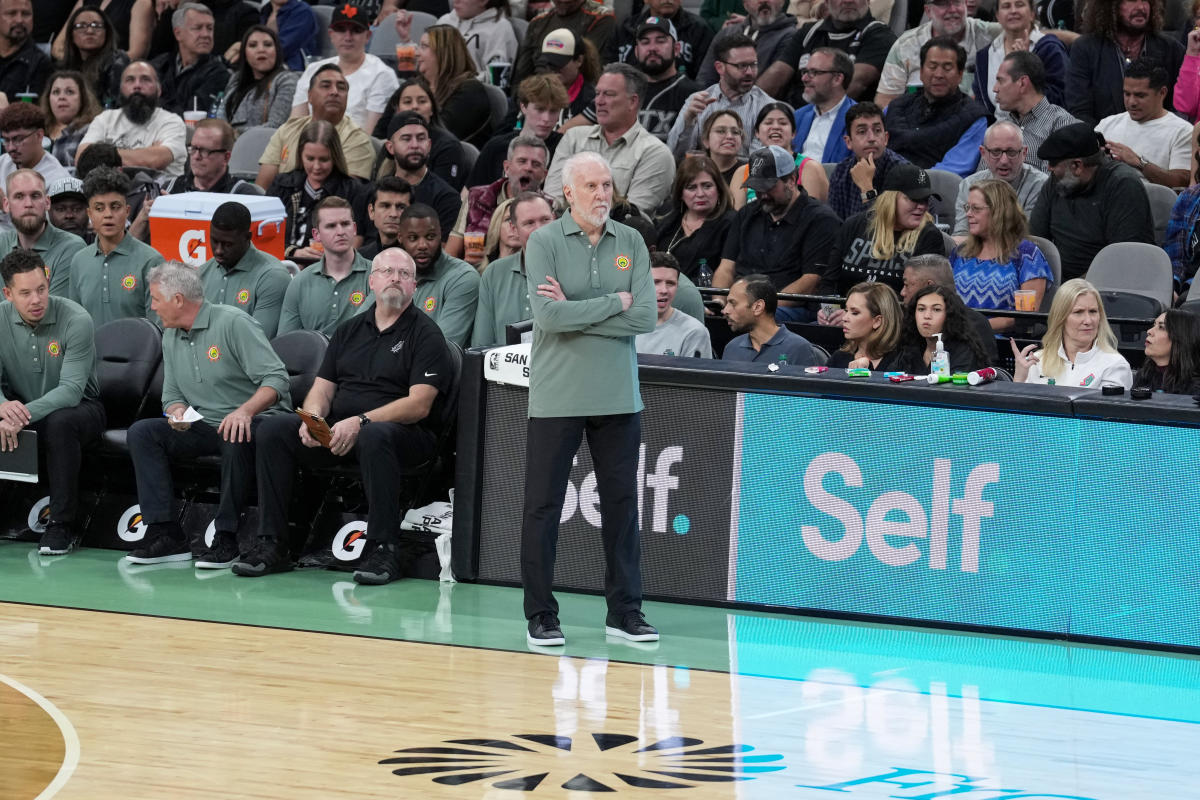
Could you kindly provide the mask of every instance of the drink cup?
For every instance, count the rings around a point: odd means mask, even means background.
[[[22,93],[17,93],[15,96],[18,101],[32,104],[36,103],[39,95],[36,93],[32,93],[27,91]]]
[[[464,238],[466,261],[476,265],[482,262],[485,252],[485,244],[486,232],[466,232]]]
[[[1014,291],[1014,309],[1018,311],[1036,311],[1036,292],[1032,290],[1019,289]]]
[[[397,71],[403,73],[411,73],[416,71],[416,64],[415,60],[416,50],[415,44],[408,42],[396,44]]]
[[[194,110],[192,111],[184,111],[183,116],[185,123],[188,127],[195,127],[196,123],[201,120],[206,119],[208,115],[207,112]]]
[[[512,63],[501,61],[494,61],[488,65],[488,71],[490,83],[495,86],[502,89],[507,89],[511,78]]]

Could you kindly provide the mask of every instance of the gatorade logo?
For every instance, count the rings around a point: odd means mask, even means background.
[[[248,303],[250,299],[250,293],[248,289],[243,289],[239,291],[236,297],[237,303],[244,305]]]
[[[136,504],[126,509],[119,518],[116,529],[117,536],[123,541],[132,543],[143,541],[147,527],[140,510],[140,505]]]
[[[358,306],[362,304],[365,298],[364,294],[360,291],[355,291],[350,295],[349,300],[350,303],[355,306]]]
[[[49,505],[50,500],[49,496],[45,496],[34,503],[31,507],[27,517],[27,527],[32,531],[39,534],[44,533],[50,516]]]
[[[53,340],[48,343],[47,350],[48,354],[53,357],[58,357],[61,352],[60,344],[57,341]]]
[[[137,281],[135,275],[129,274],[122,279],[121,284],[124,289],[128,291],[131,291],[135,289],[137,285]]]
[[[207,356],[209,360],[214,362],[219,360],[220,356],[219,348],[215,344],[209,348],[207,352]]]
[[[436,302],[435,297],[431,296],[426,298],[423,304],[424,309],[428,313],[432,313],[436,306]]]
[[[205,230],[193,229],[185,232],[181,235],[179,243],[179,255],[181,260],[190,265],[197,266],[205,262],[208,258],[205,243]]]
[[[331,552],[337,560],[345,562],[353,561],[359,558],[362,554],[367,542],[366,533],[368,524],[363,520],[354,520],[343,525],[335,535],[331,544]]]

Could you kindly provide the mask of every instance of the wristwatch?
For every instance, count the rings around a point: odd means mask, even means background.
[[[866,203],[874,201],[878,195],[877,191],[872,188],[862,193],[861,198],[862,202]]]
[[[1138,154],[1138,162],[1137,168],[1143,172],[1150,162],[1142,156]]]
[[[359,414],[358,418],[360,422],[360,428],[366,426],[371,420],[364,414]]]

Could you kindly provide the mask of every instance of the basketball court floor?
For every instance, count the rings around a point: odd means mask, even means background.
[[[1200,657],[648,602],[647,615],[664,633],[657,646],[604,638],[602,597],[560,595],[567,648],[538,654],[525,645],[519,589],[408,580],[384,587],[358,587],[345,574],[297,572],[253,580],[176,565],[134,567],[112,551],[86,550],[58,558],[39,557],[30,544],[0,541],[0,800],[44,798],[669,798],[1041,800],[1045,798],[1196,800],[1200,791]]]

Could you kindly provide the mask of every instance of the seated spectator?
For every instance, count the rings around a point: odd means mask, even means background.
[[[957,87],[963,94],[970,96],[974,79],[973,73],[965,69],[966,60],[974,63],[977,51],[988,48],[994,38],[1003,31],[1000,25],[969,16],[967,12],[967,0],[934,0],[923,5],[930,20],[901,34],[889,52],[880,76],[874,103],[884,109],[895,99],[924,84],[923,67],[925,47],[932,39],[947,38],[963,49],[963,65],[956,74]]]
[[[883,112],[872,102],[862,102],[848,109],[845,116],[846,133],[843,140],[851,153],[837,165],[829,179],[829,206],[840,219],[847,219],[870,207],[882,188],[887,174],[895,165],[908,162],[904,158],[888,148],[889,136],[884,123]]]
[[[755,53],[748,58],[735,58],[736,63],[754,62],[755,80],[759,72],[758,66],[765,68],[781,59],[788,50],[792,37],[796,35],[796,18],[785,12],[785,0],[742,0],[744,15],[738,14],[731,17],[716,34],[703,61],[696,79],[703,85],[712,85],[718,81],[718,71],[715,65],[720,60],[726,39],[734,37],[748,38],[754,43]],[[742,115],[747,119],[755,115]]]
[[[346,2],[335,6],[329,29],[330,38],[339,55],[310,63],[298,80],[293,101],[292,117],[318,116],[316,106],[308,95],[311,85],[328,65],[336,66],[346,82],[347,89],[343,113],[356,125],[364,131],[372,131],[385,108],[386,102],[398,85],[397,73],[377,56],[367,53],[365,49],[370,38],[369,22],[366,10],[361,6]],[[308,103],[302,101],[308,96]]]
[[[40,173],[25,168],[9,174],[4,185],[4,213],[10,217],[13,230],[0,234],[0,252],[7,253],[19,248],[34,253],[48,272],[50,279],[49,290],[54,294],[63,296],[67,294],[71,260],[84,246],[83,240],[73,233],[60,229],[47,220],[47,211],[50,206],[45,180]]]
[[[393,158],[394,166],[391,174],[404,180],[412,187],[412,202],[432,207],[437,211],[439,218],[439,230],[448,237],[458,217],[462,202],[460,196],[441,178],[430,170],[428,163],[431,145],[430,125],[419,113],[408,111],[393,116],[385,149]]]
[[[677,311],[673,304],[679,281],[678,262],[671,254],[657,251],[650,254],[651,270],[656,293],[657,319],[655,328],[652,332],[639,334],[635,337],[635,348],[638,353],[682,357],[713,358],[710,336],[704,324],[685,313]]]
[[[42,96],[40,103],[43,118],[45,135],[51,142],[50,153],[65,167],[74,166],[76,152],[92,120],[100,113],[101,109],[96,97],[87,84],[83,75],[77,72],[61,71],[53,74],[48,82],[48,89]]]
[[[566,29],[556,29],[547,34],[535,62],[536,74],[556,75],[567,94],[568,103],[562,114],[558,132],[563,133],[572,126],[595,124],[595,88],[601,73],[601,64],[595,48],[587,39],[576,39],[573,33]]]
[[[965,176],[975,171],[987,123],[982,105],[958,88],[966,62],[966,51],[951,39],[940,37],[929,40],[921,49],[922,91],[896,98],[887,109],[886,124],[892,149],[913,163],[924,168],[940,169]]]
[[[521,247],[519,237],[509,211],[514,199],[510,198],[500,203],[492,217],[486,232],[483,248],[483,257],[477,268],[481,273],[493,262],[520,252]]]
[[[1030,233],[1050,240],[1061,253],[1063,280],[1084,276],[1095,255],[1107,244],[1128,241],[1155,243],[1154,225],[1145,189],[1136,170],[1118,161],[1110,160],[1102,150],[1105,139],[1084,122],[1057,129],[1040,147],[1038,155],[1049,163],[1052,179],[1044,185],[1030,221]]]
[[[491,134],[491,107],[488,93],[476,76],[477,72],[462,36],[456,29],[448,25],[433,25],[422,34],[417,49],[417,70],[429,84],[438,107],[442,123],[448,131],[460,140],[481,148]]]
[[[1003,181],[984,180],[971,187],[966,203],[967,237],[951,255],[957,291],[968,307],[1015,310],[1014,292],[1018,290],[1034,291],[1034,309],[1040,309],[1045,292],[1053,282],[1053,273],[1044,255],[1035,243],[1028,239],[1026,218],[1011,187]],[[996,332],[1012,328],[1013,318],[990,317],[991,325]]]
[[[349,174],[336,129],[326,120],[314,120],[302,131],[297,144],[299,168],[283,174],[274,180],[267,194],[282,199],[287,216],[285,256],[290,259],[310,262],[319,260],[323,253],[321,249],[312,247],[313,215],[317,204],[324,198],[335,196],[348,200],[354,208],[361,209],[355,219],[365,217],[366,185]]]
[[[532,135],[522,135],[510,140],[507,157],[503,163],[503,177],[492,183],[468,188],[456,221],[446,244],[446,251],[454,257],[463,258],[476,267],[480,266],[480,253],[471,253],[464,245],[467,233],[482,233],[487,231],[499,204],[525,191],[541,191],[546,175],[549,158],[546,146],[542,140]]]
[[[400,244],[416,264],[417,284],[413,298],[415,303],[436,322],[447,339],[465,347],[470,340],[478,296],[479,274],[470,264],[446,254],[442,248],[443,238],[437,213],[431,207],[415,202],[402,214]]]
[[[980,155],[984,168],[966,177],[960,182],[955,205],[956,217],[953,234],[956,238],[967,232],[966,208],[968,191],[981,181],[997,179],[1008,183],[1016,193],[1021,208],[1027,216],[1031,214],[1040,195],[1043,184],[1049,179],[1047,174],[1031,167],[1026,162],[1028,149],[1024,143],[1020,129],[1010,122],[997,122],[988,128],[980,149]]]
[[[550,33],[564,30],[570,33],[572,44],[581,40],[588,40],[597,54],[605,51],[609,40],[615,33],[616,21],[611,8],[593,0],[557,0],[549,10],[540,14],[529,23],[524,39],[519,49],[513,72],[513,84],[517,83],[534,73],[539,54],[545,52],[542,44]],[[576,54],[579,50],[572,48],[572,54]]]
[[[758,200],[737,212],[726,238],[721,260],[713,279],[713,286],[720,288],[730,287],[736,278],[750,274],[766,274],[779,293],[809,294],[815,291],[827,269],[827,261],[841,226],[832,212],[797,186],[794,177],[796,167],[792,155],[780,147],[774,146],[754,152],[750,160],[750,177],[745,184],[756,192]],[[794,301],[780,301],[776,314],[781,321],[806,321],[812,318],[808,309]]]
[[[1186,117],[1189,121],[1196,122],[1200,114],[1200,25],[1187,32],[1185,55],[1175,83],[1173,100],[1176,112]]]
[[[374,238],[370,238],[357,250],[363,258],[370,260],[385,248],[399,246],[398,240],[401,216],[406,208],[412,204],[412,187],[403,179],[393,176],[386,176],[372,183],[369,191],[367,203],[367,212],[375,232]]]
[[[716,67],[717,81],[691,96],[681,112],[676,118],[666,141],[677,159],[681,159],[690,151],[699,147],[701,131],[708,117],[722,110],[733,110],[746,125],[757,119],[762,108],[773,102],[771,97],[754,84],[759,71],[754,41],[745,36],[724,36],[716,46]],[[766,144],[752,138],[740,155],[746,156],[750,149],[758,149]]]
[[[1146,333],[1144,349],[1145,360],[1133,379],[1133,386],[1147,388],[1154,392],[1191,395],[1200,394],[1200,319],[1193,314],[1177,309],[1170,309],[1158,316]]]
[[[455,28],[460,34],[465,43],[471,60],[477,69],[477,77],[482,81],[488,81],[488,65],[494,62],[501,62],[511,65],[515,64],[518,47],[518,42],[511,22],[508,0],[459,0],[450,11],[438,18],[437,23]]]
[[[665,142],[682,108],[701,87],[677,68],[677,60],[681,45],[671,21],[663,17],[651,16],[644,19],[638,27],[631,63],[642,69],[648,80],[647,95],[639,114],[639,120],[645,129]],[[678,10],[677,0],[654,0],[654,2],[672,6]],[[697,26],[707,32],[707,28],[697,20]],[[679,14],[687,14],[680,9]]]
[[[724,303],[722,313],[733,332],[738,335],[726,345],[721,360],[795,366],[815,365],[818,359],[807,339],[778,324],[777,293],[772,278],[762,274],[748,274],[737,279],[730,288]]]
[[[640,71],[626,64],[607,65],[597,85],[596,109],[598,125],[573,128],[564,135],[556,150],[546,181],[545,191],[556,200],[562,195],[562,166],[574,153],[586,151],[599,153],[611,166],[614,193],[620,195],[642,211],[650,213],[667,198],[675,172],[675,162],[668,147],[644,129],[638,121],[638,112],[646,92],[646,78]]]
[[[96,235],[88,229],[88,218],[85,198],[82,192],[82,181],[76,178],[68,178],[49,185],[47,192],[49,203],[48,215],[50,224],[62,231],[73,234],[90,245]],[[65,297],[66,288],[54,293]],[[69,277],[69,268],[62,271]]]
[[[1173,188],[1182,188],[1188,186],[1192,147],[1192,125],[1164,108],[1163,104],[1167,90],[1167,72],[1155,62],[1137,61],[1126,69],[1124,80],[1124,100],[1126,111],[1103,118],[1095,128],[1106,140],[1106,150],[1111,157],[1140,171],[1146,181]]]
[[[1169,82],[1165,102],[1165,107],[1173,111],[1172,88],[1183,61],[1184,49],[1179,41],[1162,33],[1163,15],[1163,0],[1093,0],[1084,16],[1084,34],[1071,47],[1066,86],[1067,109],[1081,121],[1094,125],[1106,117],[1121,113],[1124,109],[1123,92],[1125,73],[1133,61],[1143,59],[1155,61],[1166,70]]]
[[[901,303],[907,302],[921,287],[937,285],[951,292],[955,290],[954,274],[949,259],[943,254],[927,254],[912,257],[906,262],[903,277],[903,283],[900,293]],[[999,363],[999,358],[996,337],[992,330],[988,317],[976,310],[965,305],[965,314],[974,331],[981,342],[988,357],[988,363],[995,364]]]
[[[255,183],[266,190],[280,172],[292,172],[297,166],[297,145],[300,134],[312,121],[323,120],[333,125],[337,132],[350,175],[365,179],[371,177],[375,154],[374,146],[369,135],[346,115],[347,98],[349,83],[335,64],[327,64],[317,69],[307,87],[308,104],[312,109],[312,116],[290,119],[272,135],[259,162],[260,168]]]
[[[740,155],[745,149],[745,140],[744,127],[740,116],[732,110],[723,110],[710,115],[705,121],[701,129],[701,148],[717,167],[725,184],[730,184],[739,168],[745,165],[748,161]]]
[[[834,47],[816,49],[800,71],[803,88],[801,99],[804,105],[795,112],[794,123],[796,132],[792,145],[793,151],[805,155],[822,163],[838,163],[850,154],[845,142],[845,113],[856,103],[845,91],[857,66],[844,53]]]
[[[63,70],[79,72],[88,88],[99,102],[101,109],[119,101],[122,74],[130,59],[120,46],[118,32],[106,13],[98,7],[85,5],[77,8],[67,21],[65,33],[56,38],[52,50]]]
[[[1048,164],[1037,155],[1040,146],[1054,130],[1079,121],[1063,108],[1050,102],[1045,95],[1046,87],[1045,71],[1039,58],[1026,51],[1016,51],[1005,56],[997,70],[994,86],[996,122],[1010,122],[1019,128],[1026,150],[1025,160],[1029,166],[1043,172],[1048,171]]]
[[[1120,385],[1127,391],[1132,387],[1133,377],[1130,365],[1118,352],[1116,339],[1109,324],[1099,292],[1091,283],[1078,278],[1064,282],[1055,295],[1047,319],[1047,330],[1040,344],[1035,343],[1018,350],[1015,341],[1010,340],[1014,359],[1014,381],[1096,389],[1109,385]]]
[[[1171,260],[1174,278],[1175,293],[1182,296],[1188,293],[1200,261],[1200,228],[1196,227],[1200,219],[1200,166],[1198,166],[1193,176],[1193,183],[1179,195],[1173,207],[1164,238],[1164,249]],[[1200,157],[1197,157],[1197,164],[1200,165]]]
[[[299,74],[306,68],[306,56],[320,56],[320,23],[311,6],[303,0],[271,0],[261,6],[260,23],[277,35],[277,60],[282,68]],[[241,58],[245,59],[246,41],[243,35],[241,53]]]
[[[33,8],[31,0],[0,0],[0,97],[7,103],[16,103],[22,94],[33,93],[33,103],[42,92],[47,77],[51,71],[51,60],[37,45],[30,34],[33,23]]]
[[[931,373],[930,366],[936,350],[937,335],[941,333],[941,343],[948,356],[951,373],[969,372],[992,365],[985,350],[969,320],[963,302],[954,291],[941,286],[932,285],[918,289],[907,301],[904,311],[904,322],[900,340],[900,355],[895,367],[911,374],[922,375]]]
[[[122,74],[120,108],[103,111],[92,122],[77,149],[76,158],[77,163],[89,146],[95,143],[106,143],[117,147],[124,166],[158,170],[170,178],[183,174],[186,155],[186,132],[184,123],[180,116],[159,107],[160,91],[157,73],[147,61],[133,61]]]
[[[248,29],[241,42],[239,65],[224,88],[224,101],[217,104],[216,113],[218,117],[227,120],[234,130],[239,134],[252,127],[261,126],[279,128],[289,119],[299,74],[290,70],[283,59],[278,36],[268,26],[256,25]]]
[[[259,14],[255,4],[246,3],[241,0],[208,0],[204,4],[212,11],[214,18],[213,46],[211,50],[227,63],[236,63],[241,38],[249,27],[259,22]],[[173,30],[172,12],[177,6],[176,0],[169,0],[160,5],[154,0],[137,0],[131,15],[153,20],[148,53],[152,58],[173,51],[176,46]],[[147,15],[145,7],[148,3],[152,7]]]
[[[827,363],[829,368],[864,368],[881,371],[897,368],[901,355],[899,348],[904,314],[896,293],[889,285],[876,282],[865,282],[856,285],[848,291],[841,321],[845,342],[841,348],[831,355]]]
[[[204,119],[196,123],[188,151],[189,155],[188,168],[183,175],[168,182],[164,187],[164,194],[176,194],[195,191],[219,193],[246,193],[246,182],[232,177],[229,173],[228,167],[235,138],[234,131],[227,122],[221,119]]]
[[[715,255],[721,253],[735,215],[729,192],[715,163],[706,157],[697,156],[685,159],[676,173],[671,198],[671,210],[658,225],[656,240],[657,251],[671,255],[676,261],[679,272],[698,286],[711,286],[714,272]]]
[[[523,254],[529,238],[533,232],[555,220],[554,208],[544,194],[532,192],[525,192],[516,196],[508,210],[519,241],[519,252],[490,263],[483,272],[479,283],[477,307],[470,342],[473,347],[506,344],[506,325],[532,318]]]
[[[369,308],[374,301],[369,284],[371,262],[355,249],[356,225],[350,204],[341,197],[332,196],[323,198],[316,206],[313,213],[314,222],[313,241],[320,244],[323,252],[321,259],[307,267],[286,284],[278,328],[279,335],[295,330],[316,330],[330,337],[341,323]]]
[[[805,189],[809,196],[823,204],[828,198],[828,178],[820,162],[803,154],[793,152],[793,143],[796,138],[795,121],[795,111],[786,103],[772,102],[761,109],[755,123],[754,138],[765,146],[776,146],[792,154],[797,168],[796,172],[798,184]],[[749,166],[735,173],[729,187],[734,207],[738,209],[756,197],[754,191],[744,185],[749,175]]]
[[[53,57],[60,61],[64,60],[68,40],[75,29],[74,24],[78,21],[73,15],[82,8],[98,8],[110,20],[115,36],[109,36],[114,42],[116,53],[129,59],[140,59],[145,58],[149,50],[153,21],[154,3],[149,3],[150,16],[148,20],[139,16],[137,20],[132,17],[136,0],[110,0],[106,3],[93,4],[80,0],[76,0],[72,10],[72,17],[68,19],[54,40],[52,51]],[[123,67],[116,72],[119,86],[119,76],[123,71]]]
[[[47,183],[70,177],[66,169],[43,147],[44,127],[44,116],[37,105],[17,102],[0,109],[0,137],[3,141],[5,153],[0,156],[0,185],[4,184],[9,176],[19,169],[30,169],[40,173]],[[7,228],[7,218],[3,217],[0,223]]]
[[[867,0],[836,0],[828,4],[828,14],[824,19],[803,23],[781,58],[764,69],[757,84],[769,94],[801,106],[802,96],[809,91],[808,81],[804,80],[806,70],[829,70],[830,66],[810,63],[818,51],[838,52],[851,62],[851,73],[841,84],[842,92],[855,100],[873,99],[877,83],[890,50],[897,40],[885,17],[882,22],[873,17]],[[810,76],[819,78],[822,74],[809,72]],[[824,159],[831,162],[841,159]]]
[[[206,299],[211,303],[233,306],[247,313],[257,321],[268,339],[275,338],[286,291],[292,279],[279,260],[255,247],[252,242],[252,223],[249,209],[241,202],[229,201],[215,208],[210,224],[209,239],[213,257],[200,266],[199,271]]]
[[[999,67],[1007,54],[1019,51],[1029,52],[1038,58],[1043,67],[1045,77],[1043,91],[1050,102],[1061,107],[1065,101],[1065,85],[1068,57],[1067,47],[1055,33],[1045,33],[1038,28],[1032,0],[1000,0],[997,8],[998,20],[1004,31],[994,39],[988,47],[979,49],[975,57],[973,95],[984,107],[990,117],[996,112],[996,84]]]
[[[468,185],[480,185],[492,182],[501,177],[503,161],[507,154],[509,142],[518,135],[535,136],[544,142],[550,158],[562,136],[556,130],[561,112],[569,103],[566,91],[557,77],[548,75],[535,75],[527,78],[517,87],[517,101],[519,113],[515,124],[509,129],[493,135],[481,149],[467,181]]]
[[[829,270],[823,281],[822,291],[845,295],[858,283],[879,281],[900,292],[905,262],[914,255],[945,254],[945,242],[929,211],[930,200],[941,199],[932,191],[928,174],[911,164],[902,164],[890,170],[884,184],[884,190],[869,209],[850,218],[844,223],[828,258]],[[836,314],[820,322],[837,326],[842,319]]]
[[[214,111],[231,75],[219,56],[213,56],[213,41],[214,18],[212,10],[201,3],[188,1],[179,5],[172,14],[172,25],[177,47],[171,52],[163,53],[151,62],[158,73],[161,90],[161,107],[178,115],[188,111],[198,110],[210,113]]]
[[[686,74],[690,80],[694,80],[699,72],[701,61],[707,53],[713,38],[713,31],[699,17],[684,9],[680,0],[647,0],[640,13],[631,14],[622,21],[603,54],[604,62],[609,63],[618,61],[631,63],[647,72],[648,76],[654,79],[645,61],[636,51],[647,30],[646,24],[650,18],[654,18],[662,31],[673,40],[674,56],[681,74]]]
[[[417,112],[427,121],[430,140],[429,169],[440,177],[456,191],[461,191],[467,183],[463,168],[464,156],[462,145],[456,137],[442,126],[437,105],[430,88],[423,78],[417,76],[404,80],[393,94],[372,135],[375,139],[387,141],[394,115],[407,111]],[[389,174],[393,168],[384,149],[378,154],[374,171],[376,175]],[[482,152],[476,162],[483,159]],[[499,161],[496,166],[498,178]],[[501,160],[506,149],[500,155]]]

